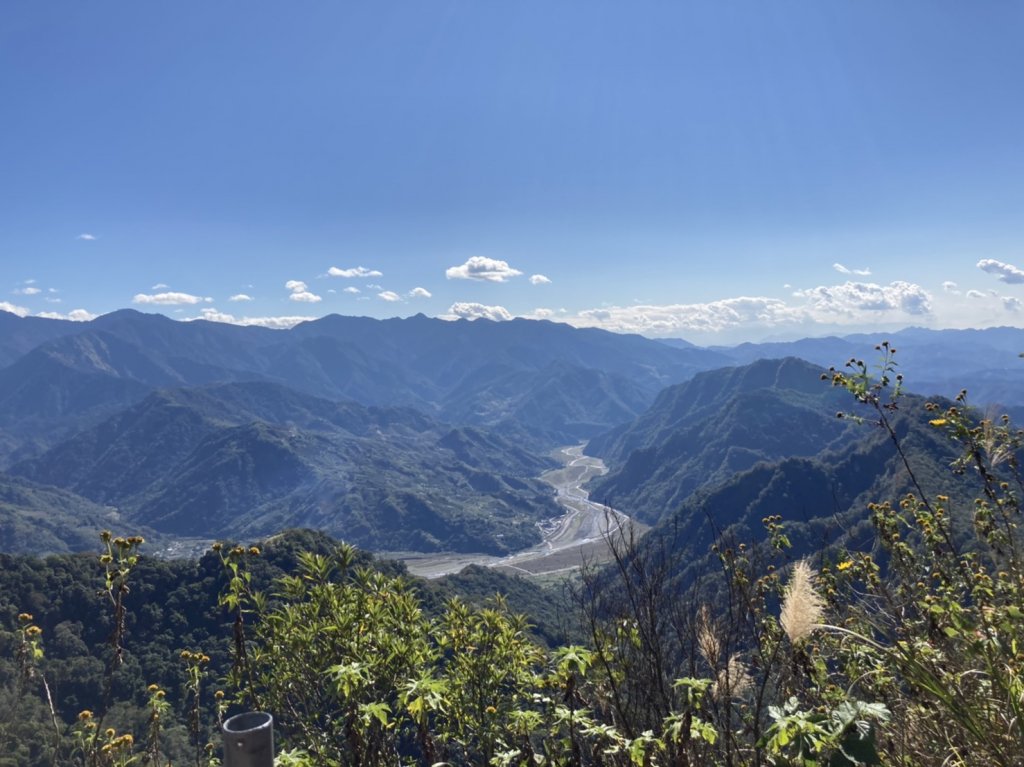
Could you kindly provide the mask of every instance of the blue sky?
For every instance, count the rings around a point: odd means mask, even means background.
[[[938,327],[1022,324],[1024,294],[1024,5],[1016,2],[784,2],[526,2],[71,2],[14,0],[0,11],[0,309],[83,318],[122,308],[277,326],[333,312],[374,316],[528,316],[711,343],[918,325]]]

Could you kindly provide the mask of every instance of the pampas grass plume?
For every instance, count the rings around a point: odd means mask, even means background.
[[[809,636],[811,632],[821,624],[824,610],[824,601],[814,589],[815,572],[805,559],[795,564],[785,595],[781,611],[780,620],[783,629],[792,643],[801,642]]]

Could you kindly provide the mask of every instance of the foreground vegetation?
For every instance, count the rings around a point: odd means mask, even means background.
[[[440,607],[406,576],[378,568],[347,545],[295,553],[285,571],[267,572],[265,551],[225,545],[203,560],[207,581],[196,597],[212,624],[203,641],[178,653],[176,668],[145,686],[135,673],[133,693],[123,688],[133,633],[131,595],[147,583],[137,539],[106,537],[102,591],[111,632],[104,656],[92,664],[92,708],[69,717],[66,698],[54,702],[54,679],[74,677],[49,657],[73,629],[43,631],[31,613],[12,617],[0,720],[0,752],[18,754],[5,764],[157,765],[213,763],[218,749],[207,746],[218,718],[237,708],[273,711],[284,748],[278,763],[292,765],[801,765],[1018,765],[1024,761],[1024,564],[1017,525],[1024,486],[1018,462],[1022,436],[1004,419],[975,419],[962,392],[954,403],[929,405],[921,416],[959,445],[954,471],[977,480],[978,499],[966,510],[937,489],[921,486],[909,459],[904,462],[914,493],[870,507],[874,544],[862,551],[831,549],[793,562],[785,519],[765,517],[763,541],[740,541],[723,532],[712,550],[715,569],[681,584],[674,552],[621,535],[611,569],[586,571],[573,591],[580,641],[546,647],[501,597],[484,606],[453,597]],[[892,349],[882,344],[878,371],[856,360],[825,378],[850,392],[857,405],[842,415],[888,434],[898,455],[905,455],[893,423],[902,402]],[[86,590],[84,573],[67,587]],[[137,705],[117,707],[127,693]]]

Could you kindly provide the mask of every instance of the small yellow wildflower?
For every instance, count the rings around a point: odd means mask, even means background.
[[[844,571],[848,569],[852,566],[853,563],[850,559],[845,561],[841,562],[836,565],[836,569],[839,571]]]
[[[943,418],[939,418],[937,419],[933,419],[929,421],[930,425],[937,427],[943,426],[947,424],[947,419]]]

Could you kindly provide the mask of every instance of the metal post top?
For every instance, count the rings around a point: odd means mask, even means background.
[[[273,718],[268,712],[246,712],[229,718],[222,725],[224,748],[224,767],[273,767],[274,751]]]
[[[273,724],[273,719],[270,713],[263,712],[246,712],[231,717],[223,722],[223,730],[225,734],[239,735],[265,729],[271,728]]]

